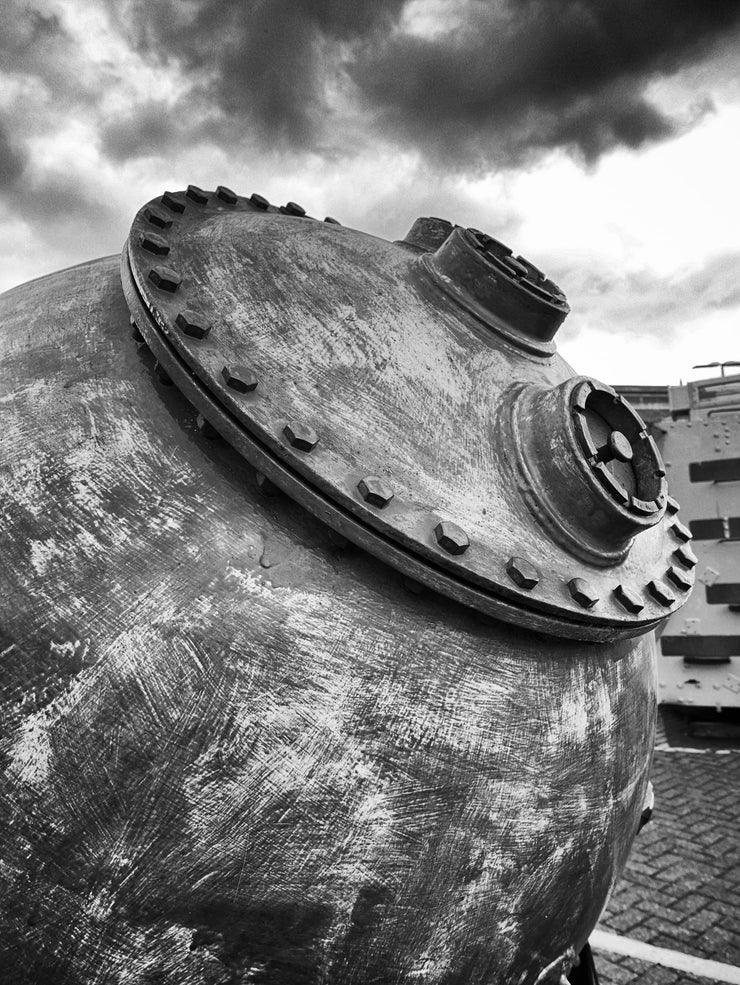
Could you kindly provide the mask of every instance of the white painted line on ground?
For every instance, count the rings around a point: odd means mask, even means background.
[[[727,755],[740,753],[740,749],[720,749],[685,747],[673,747],[666,744],[661,744],[654,747],[654,752],[685,753]]]
[[[740,967],[734,966],[655,946],[630,938],[595,929],[588,940],[594,950],[627,956],[649,963],[681,971],[695,976],[707,978],[717,983],[730,983],[730,985],[740,985]]]

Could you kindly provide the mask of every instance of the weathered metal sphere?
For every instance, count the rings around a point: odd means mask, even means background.
[[[675,544],[658,457],[633,411],[608,388],[573,377],[551,340],[568,307],[556,286],[491,238],[421,219],[408,243],[390,244],[265,200],[191,188],[141,209],[123,257],[93,261],[16,288],[0,298],[3,399],[2,571],[3,776],[0,804],[0,934],[3,972],[12,983],[373,983],[429,985],[559,982],[584,945],[626,858],[645,806],[656,702],[652,629],[686,597],[681,585],[659,593]],[[620,455],[606,463],[597,453],[617,430]]]

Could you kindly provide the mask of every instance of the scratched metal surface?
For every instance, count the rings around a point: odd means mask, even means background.
[[[212,195],[206,207],[182,198],[183,213],[170,213],[171,227],[163,232],[167,256],[155,256],[141,242],[152,230],[145,207],[136,215],[127,246],[135,288],[173,348],[224,406],[275,455],[367,525],[439,567],[518,607],[523,620],[535,610],[534,629],[546,614],[554,633],[559,622],[581,624],[584,638],[639,634],[656,625],[670,610],[645,591],[649,581],[663,578],[676,544],[669,515],[651,529],[640,532],[622,561],[609,565],[576,558],[546,532],[517,488],[519,483],[504,391],[521,381],[551,387],[575,375],[560,355],[535,356],[509,344],[445,295],[422,271],[416,252],[351,229],[312,220],[254,211],[248,200],[229,210]],[[470,537],[470,549],[457,558],[439,549],[432,530],[440,519],[458,522]],[[357,487],[365,475],[380,475],[394,488],[394,499],[382,510],[366,505]],[[283,434],[283,426],[293,418],[309,424],[320,438],[311,454],[293,451]],[[538,566],[542,577],[534,590],[519,588],[505,573],[511,555],[527,558]],[[253,368],[260,385],[246,395],[228,388],[221,375],[224,366],[239,363]],[[178,313],[191,306],[214,325],[206,339],[194,341],[175,326]],[[183,282],[173,293],[158,289],[148,277],[152,267],[165,262],[180,274]],[[594,584],[599,601],[587,613],[571,595],[567,583],[578,576]],[[639,593],[642,608],[628,613],[612,593],[621,582]],[[550,456],[570,458],[565,428],[551,443]],[[572,506],[577,537],[577,513],[591,508],[585,500]],[[508,618],[509,605],[503,604],[500,616]]]
[[[356,549],[340,550],[319,523],[286,498],[265,498],[252,472],[226,445],[201,438],[185,400],[153,379],[150,355],[133,344],[114,257],[28,284],[0,297],[2,427],[0,617],[2,628],[0,842],[0,976],[13,983],[216,985],[220,983],[412,983],[426,985],[558,981],[561,955],[583,944],[626,857],[642,808],[651,753],[655,691],[653,637],[610,644],[580,644],[542,637],[482,618],[449,600],[406,592],[400,575]]]

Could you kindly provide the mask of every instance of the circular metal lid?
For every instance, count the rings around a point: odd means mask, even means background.
[[[122,259],[123,286],[136,325],[168,375],[214,427],[274,483],[344,535],[414,578],[485,613],[535,629],[581,639],[606,639],[646,632],[682,603],[693,576],[679,554],[689,534],[668,509],[660,457],[635,412],[612,402],[613,390],[581,378],[553,351],[551,336],[568,310],[562,293],[526,260],[506,271],[498,256],[478,277],[471,274],[492,251],[478,232],[453,228],[434,253],[416,243],[390,243],[327,220],[316,221],[294,202],[278,209],[256,194],[247,199],[223,187],[208,193],[191,185],[186,192],[164,194],[137,213]],[[526,277],[526,284],[498,287],[501,277]],[[547,298],[530,289],[536,280]],[[515,302],[525,297],[520,319]]]

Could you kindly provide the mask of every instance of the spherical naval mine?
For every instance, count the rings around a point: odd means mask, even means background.
[[[390,241],[229,196],[211,182],[203,203],[193,188],[141,203],[123,255],[66,269],[0,296],[0,321],[14,346],[2,351],[4,435],[13,467],[3,487],[4,590],[0,595],[5,670],[14,683],[0,698],[8,765],[0,868],[11,875],[0,914],[4,980],[23,983],[36,968],[45,980],[99,985],[101,968],[140,967],[188,985],[251,968],[289,983],[394,981],[404,974],[462,978],[469,985],[571,978],[572,941],[588,941],[644,815],[654,738],[649,724],[656,704],[655,633],[688,598],[693,554],[675,530],[659,461],[640,421],[601,384],[576,377],[539,331],[562,306],[541,270],[497,243],[436,219],[418,224],[414,243]],[[159,257],[140,246],[145,232],[165,237],[171,253]],[[499,285],[505,306],[477,286],[478,275]],[[148,351],[131,346],[129,315],[147,340]],[[445,267],[447,247],[475,252]],[[489,878],[492,862],[505,858],[504,878]],[[115,889],[116,906],[100,896],[100,886]],[[516,912],[515,933],[500,915]],[[226,439],[209,441],[206,422]]]

